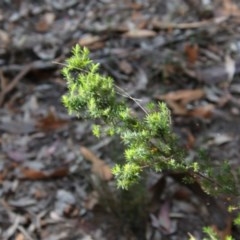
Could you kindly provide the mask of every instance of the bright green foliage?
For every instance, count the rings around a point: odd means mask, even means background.
[[[66,65],[63,69],[62,72],[67,82],[68,92],[64,95],[62,99],[69,112],[83,118],[101,121],[100,125],[93,125],[93,132],[98,138],[101,134],[118,135],[121,139],[126,148],[125,153],[126,162],[123,166],[117,165],[113,168],[113,172],[117,179],[118,187],[126,188],[130,185],[138,180],[142,171],[148,168],[158,171],[169,169],[179,170],[182,169],[197,169],[196,163],[184,163],[184,156],[177,146],[175,137],[171,129],[171,122],[170,113],[165,103],[154,104],[150,103],[146,109],[141,108],[145,111],[145,116],[139,118],[132,113],[130,109],[124,101],[120,100],[116,90],[123,90],[116,86],[111,78],[98,73],[99,65],[90,60],[89,55],[89,51],[85,48],[81,48],[77,44],[72,51],[73,55],[66,61]]]
[[[203,240],[219,240],[219,239],[215,231],[210,227],[206,227],[202,230],[207,234],[208,238],[204,238]],[[228,236],[227,235],[226,240],[232,240],[234,239],[230,236]]]
[[[125,189],[137,180],[138,180],[141,171],[141,167],[138,165],[134,163],[127,163],[123,166],[117,165],[113,168],[113,173],[117,178],[118,182],[118,186],[124,189]]]
[[[68,59],[66,67],[64,67],[62,72],[67,81],[68,89],[68,93],[63,96],[63,102],[69,112],[88,119],[102,120],[104,127],[103,129],[98,125],[93,125],[93,134],[99,137],[102,129],[102,133],[112,135],[114,134],[119,135],[126,147],[125,156],[127,163],[122,166],[116,165],[112,171],[117,178],[119,187],[126,188],[138,179],[142,170],[148,167],[158,171],[165,168],[177,169],[182,167],[181,159],[174,160],[178,151],[175,151],[175,138],[171,131],[171,122],[169,110],[164,103],[159,103],[159,105],[151,104],[151,106],[143,119],[138,118],[132,114],[125,101],[119,101],[116,95],[115,87],[111,78],[101,75],[97,72],[98,68],[98,64],[93,63],[89,58],[89,51],[85,48],[81,49],[78,44],[73,50],[73,56]]]
[[[204,226],[203,231],[207,236],[207,239],[206,237],[202,239],[205,240],[220,240],[215,231],[210,227],[205,227]],[[190,237],[189,240],[197,240],[193,235],[189,234]],[[226,239],[227,240],[234,240],[231,236],[227,236]]]

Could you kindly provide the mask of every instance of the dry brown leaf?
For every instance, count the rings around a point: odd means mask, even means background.
[[[51,178],[61,178],[67,176],[69,172],[69,168],[66,166],[64,167],[60,167],[56,169],[55,169],[48,174],[48,177]]]
[[[105,42],[101,41],[97,42],[96,42],[92,44],[87,46],[89,48],[87,49],[94,50],[95,50],[103,48],[105,44]]]
[[[39,120],[36,125],[40,130],[44,131],[48,131],[60,129],[60,128],[65,127],[68,122],[68,120],[59,118],[56,114],[55,109],[51,108],[50,108],[47,116]]]
[[[231,0],[223,0],[223,5],[222,9],[220,9],[221,14],[225,16],[240,16],[240,10],[237,4],[235,3]]]
[[[70,172],[69,171],[68,167],[59,167],[61,168],[57,168],[50,171],[39,170],[28,168],[23,168],[21,169],[22,177],[23,179],[34,180],[44,180],[54,178],[58,178],[68,176],[66,175]]]
[[[1,172],[0,173],[0,183],[2,183],[3,179],[4,181],[6,177],[8,173],[8,172],[9,171],[5,170]]]
[[[196,107],[194,109],[190,109],[190,110],[186,108],[186,104],[191,101],[196,100],[202,97],[204,94],[203,90],[199,89],[200,90],[189,90],[191,91],[185,90],[181,90],[174,92],[169,93],[163,96],[159,97],[159,99],[164,100],[165,100],[169,107],[172,109],[173,113],[177,115],[188,116],[203,118],[210,118],[212,115],[213,111],[215,107],[213,104],[208,104],[204,106]]]
[[[123,35],[124,37],[131,38],[137,38],[152,37],[156,36],[158,34],[154,31],[145,29],[134,29],[136,30],[131,30],[124,34]]]
[[[28,168],[23,168],[22,170],[21,168],[22,175],[23,173],[23,177],[24,179],[33,180],[42,180],[48,178],[46,174],[42,171]]]
[[[79,40],[79,44],[82,46],[88,46],[93,44],[97,42],[100,42],[102,40],[100,36],[95,36],[88,34],[89,35],[85,35]]]
[[[185,45],[184,51],[187,58],[188,63],[191,64],[195,64],[198,58],[199,53],[199,49],[197,44],[189,44],[189,43]]]
[[[181,104],[185,105],[190,102],[200,99],[205,95],[205,93],[203,89],[188,89],[184,90],[179,90],[167,93],[167,94],[157,97],[158,99],[168,101],[177,101],[181,102]]]
[[[211,118],[211,117],[213,113],[213,111],[215,107],[213,104],[208,104],[204,106],[197,107],[191,110],[189,110],[187,115],[190,116],[202,118],[207,118],[205,119]]]
[[[112,173],[111,168],[102,160],[95,155],[95,154],[85,147],[80,147],[80,151],[85,158],[92,163],[92,172],[99,176],[102,180],[106,180],[107,181],[111,180],[113,176]]]
[[[120,70],[124,73],[126,74],[130,74],[133,73],[133,69],[131,64],[127,61],[126,60],[122,60],[121,62],[120,60],[119,66]]]
[[[132,8],[134,10],[141,10],[142,9],[144,5],[140,3],[131,3],[127,1],[127,3],[131,9]]]
[[[185,147],[188,149],[192,149],[194,145],[196,140],[194,136],[190,130],[186,128],[184,128],[183,130],[182,128],[182,133],[186,135],[186,142]]]
[[[26,239],[24,235],[22,233],[18,233],[15,239],[16,240],[25,240]]]
[[[137,29],[145,29],[147,27],[148,21],[146,18],[141,12],[137,11],[133,11],[131,17],[131,18],[135,25]]]
[[[166,101],[168,105],[172,110],[174,114],[179,115],[187,115],[187,111],[188,112],[186,107],[182,105],[182,104],[175,101],[169,100]]]
[[[217,225],[212,225],[211,228],[212,228],[215,233],[216,231],[216,233],[219,238],[219,240],[226,240],[227,238],[228,237],[232,235],[232,220],[230,216],[228,216],[225,220],[226,226],[222,231],[222,229],[220,230]]]
[[[35,29],[40,32],[47,32],[45,31],[49,30],[53,23],[55,19],[55,15],[56,14],[48,12],[50,13],[46,13],[41,17],[40,21],[37,22],[35,26]]]

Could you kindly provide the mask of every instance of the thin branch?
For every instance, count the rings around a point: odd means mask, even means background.
[[[4,89],[2,85],[2,87],[0,97],[0,105],[1,107],[3,103],[7,94],[12,90],[24,76],[31,70],[32,66],[32,64],[28,64],[30,65],[26,65],[19,73],[20,74],[17,74],[9,84],[5,86],[5,87]]]
[[[17,229],[25,236],[27,240],[35,240],[29,235],[31,234],[27,234],[29,233],[21,226],[18,226]]]
[[[116,85],[114,85],[114,86],[125,94],[125,96],[134,101],[143,111],[147,116],[149,114],[145,108],[138,102],[139,100],[130,96],[125,90],[120,87]]]
[[[217,25],[222,23],[228,20],[229,18],[229,16],[225,16],[223,17],[218,17],[211,20],[205,20],[196,22],[184,23],[170,23],[162,22],[155,20],[153,23],[154,27],[158,29],[194,29],[202,27],[206,27],[210,25]]]

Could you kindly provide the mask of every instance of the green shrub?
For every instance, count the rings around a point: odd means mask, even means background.
[[[157,172],[166,171],[173,171],[188,172],[191,176],[196,177],[206,191],[213,193],[217,193],[221,192],[238,194],[235,184],[237,178],[234,178],[229,165],[226,161],[220,165],[215,166],[213,161],[206,156],[204,152],[200,152],[197,161],[190,162],[186,160],[186,153],[179,147],[177,139],[171,128],[171,121],[170,112],[165,103],[161,102],[157,103],[150,103],[145,107],[141,105],[138,100],[132,97],[125,91],[115,84],[112,78],[103,75],[99,73],[99,65],[90,59],[88,49],[76,45],[73,49],[71,57],[67,59],[62,72],[67,82],[68,92],[63,96],[62,100],[70,114],[74,114],[80,118],[93,120],[100,124],[92,126],[93,134],[98,137],[102,135],[119,136],[125,148],[124,156],[126,161],[121,165],[116,164],[112,170],[116,178],[118,187],[127,189],[134,183],[139,182],[141,176],[144,176],[143,172],[147,170],[152,170]],[[127,105],[129,99],[134,101],[144,113],[139,116]],[[209,228],[203,229],[210,239],[217,239],[215,233]],[[239,224],[239,217],[235,220],[235,224]]]
[[[176,137],[173,133],[171,127],[171,120],[170,113],[165,103],[161,102],[157,104],[151,103],[146,107],[141,106],[138,101],[129,96],[124,90],[115,85],[112,78],[102,75],[98,71],[100,66],[89,59],[89,51],[85,48],[82,49],[78,44],[73,49],[73,56],[66,60],[66,65],[63,69],[62,72],[67,82],[68,92],[64,95],[62,99],[70,114],[75,114],[81,118],[90,119],[98,121],[101,120],[100,125],[93,125],[93,133],[98,137],[102,134],[115,135],[119,135],[125,147],[125,164],[121,165],[116,164],[112,171],[116,177],[118,186],[125,189],[140,179],[141,173],[147,169],[153,169],[154,171],[171,170],[187,170],[194,171],[198,170],[198,166],[197,162],[185,163],[184,153],[177,145]],[[125,96],[134,100],[144,112],[144,117],[139,117],[128,107]]]
[[[215,167],[212,161],[205,156],[199,155],[198,161],[192,162],[186,162],[185,153],[178,145],[176,136],[172,133],[170,112],[165,103],[161,102],[157,103],[150,103],[145,107],[141,106],[139,101],[129,96],[127,92],[115,85],[113,79],[99,73],[99,64],[93,62],[89,57],[89,52],[87,48],[82,48],[77,44],[72,51],[73,55],[66,60],[66,64],[62,71],[67,82],[68,92],[62,97],[63,102],[70,114],[74,114],[82,118],[100,121],[100,125],[93,125],[93,134],[98,137],[103,134],[120,136],[122,142],[125,146],[125,164],[121,165],[116,164],[112,171],[116,177],[118,186],[125,189],[137,181],[141,178],[141,173],[147,169],[151,169],[157,172],[165,170],[186,171],[203,179],[202,184],[211,189],[215,191],[220,189],[230,192],[236,192],[236,189],[230,167],[226,162],[220,166],[218,171],[214,171]],[[144,117],[138,117],[127,104],[126,97],[136,102],[137,104],[144,113]]]

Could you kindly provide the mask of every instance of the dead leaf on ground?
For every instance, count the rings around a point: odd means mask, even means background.
[[[157,99],[168,101],[177,101],[181,102],[181,104],[185,105],[190,102],[200,99],[205,95],[205,93],[203,89],[183,89],[185,90],[181,90],[173,91],[161,96],[158,96]]]
[[[181,90],[170,92],[164,95],[158,96],[157,99],[166,101],[168,105],[172,110],[174,114],[185,116],[190,116],[201,117],[206,118],[207,114],[210,110],[210,107],[199,107],[192,109],[194,110],[189,110],[186,105],[191,102],[197,100],[201,99],[205,94],[205,91],[202,89],[183,89],[185,90]]]
[[[188,110],[187,109],[187,108],[180,103],[175,101],[169,100],[166,101],[168,106],[172,109],[173,113],[177,115],[187,115]]]
[[[214,108],[215,110],[215,106],[212,104],[209,104],[202,106],[194,108],[194,109],[188,111],[187,115],[190,116],[195,117],[208,119],[211,118],[211,117],[213,113]]]
[[[146,19],[146,17],[139,11],[133,11],[132,14],[131,18],[132,20],[135,24],[135,25],[138,29],[142,29],[146,28],[148,23],[148,19]]]
[[[54,22],[55,18],[55,14],[50,12],[47,13],[46,12],[36,24],[35,27],[36,31],[43,32],[45,32],[50,29],[50,28]]]
[[[137,38],[152,37],[156,36],[158,34],[154,31],[145,29],[133,29],[135,30],[131,30],[124,34],[123,35],[124,37],[131,38]]]
[[[0,174],[0,182],[1,184],[4,179],[5,181],[5,177],[6,178],[8,174],[8,170],[3,170],[5,171],[1,171]]]
[[[170,201],[166,200],[161,207],[158,212],[157,216],[153,215],[155,214],[150,214],[151,222],[152,222],[152,226],[158,229],[164,233],[165,234],[170,234],[176,231],[176,227],[177,227],[170,218]]]
[[[232,227],[232,221],[230,217],[229,216],[226,220],[226,226],[225,228],[220,230],[217,225],[212,225],[211,227],[215,233],[216,233],[219,238],[219,240],[226,240],[227,238],[227,237],[231,236],[232,230],[231,231]]]
[[[187,58],[188,63],[193,64],[191,65],[195,64],[198,58],[199,53],[199,49],[197,44],[189,44],[189,43],[185,45],[184,50],[185,54]]]
[[[200,118],[207,119],[211,118],[212,115],[215,108],[216,107],[212,104],[208,104],[203,106],[196,107],[192,109],[190,109],[186,108],[186,106],[176,101],[175,101],[170,100],[166,101],[168,106],[171,108],[174,114],[184,116],[188,116]]]
[[[185,137],[186,139],[185,147],[188,149],[192,149],[195,144],[196,140],[194,136],[191,131],[187,128],[183,128],[181,132],[187,136]]]
[[[133,68],[131,64],[127,61],[125,60],[123,60],[119,62],[119,67],[122,72],[128,75],[133,73]]]
[[[25,240],[25,236],[21,233],[18,233],[15,239],[16,240]]]
[[[106,180],[107,181],[111,180],[113,176],[112,173],[111,168],[102,160],[95,155],[95,154],[85,147],[80,147],[80,151],[83,156],[89,161],[92,163],[92,172],[99,176],[102,180]]]
[[[240,10],[237,4],[235,3],[231,0],[223,0],[222,8],[220,10],[220,14],[224,16],[240,16]]]
[[[69,171],[68,167],[61,167],[49,171],[39,170],[28,168],[23,168],[21,169],[22,177],[23,179],[32,180],[45,180],[55,178],[59,178],[67,176]]]
[[[210,137],[212,138],[208,141],[208,145],[217,145],[219,146],[226,143],[230,142],[234,139],[233,136],[227,135],[229,134],[219,133],[215,133],[217,134],[212,134]]]
[[[88,46],[93,44],[97,42],[99,42],[103,39],[99,36],[96,36],[88,34],[86,35],[85,35],[79,40],[79,44],[82,46]]]
[[[46,116],[38,121],[36,125],[40,130],[44,131],[48,131],[55,130],[65,127],[68,122],[68,120],[59,118],[56,114],[56,113],[54,108],[50,108],[47,116]]]
[[[33,180],[42,180],[47,178],[47,176],[43,171],[39,170],[31,169],[27,168],[23,168],[21,171],[22,175],[23,173],[23,177],[24,179]]]

